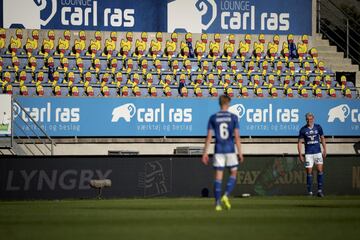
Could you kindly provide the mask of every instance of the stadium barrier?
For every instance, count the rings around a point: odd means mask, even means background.
[[[103,190],[103,198],[158,197],[205,197],[212,196],[212,182],[213,172],[211,167],[202,165],[199,156],[110,156],[102,157],[98,156],[88,157],[61,156],[57,157],[22,157],[10,156],[0,159],[0,199],[54,199],[77,198],[95,198],[97,194],[95,190],[90,188],[89,183],[91,179],[108,179],[112,180],[112,186]],[[239,168],[237,183],[233,195],[238,196],[244,193],[249,193],[253,195],[302,195],[306,193],[305,186],[306,178],[304,169],[296,156],[245,156],[246,161]],[[326,166],[324,192],[329,195],[355,195],[360,194],[360,164],[359,157],[355,155],[349,156],[331,155],[325,161]]]

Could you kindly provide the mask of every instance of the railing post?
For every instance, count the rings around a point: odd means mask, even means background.
[[[349,58],[349,20],[347,17],[346,22],[346,57]]]
[[[51,156],[55,155],[54,154],[54,146],[52,138],[51,140]]]
[[[14,128],[15,126],[14,123],[15,125],[14,121],[15,123],[14,118],[14,105],[13,94],[11,97],[11,150],[14,146]]]
[[[321,21],[320,8],[320,4],[321,6],[320,1],[322,0],[317,0],[317,17],[318,29],[318,33],[321,33]]]

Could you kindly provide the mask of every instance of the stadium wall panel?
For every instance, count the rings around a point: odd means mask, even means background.
[[[210,33],[245,33],[256,34],[260,33],[269,34],[294,34],[299,35],[306,34],[311,35],[313,22],[313,0],[290,0],[286,1],[278,0],[251,0],[245,1],[221,0],[204,0],[200,1],[188,0],[137,0],[129,1],[95,0],[81,1],[59,0],[28,1],[18,0],[0,0],[2,8],[2,17],[1,26],[6,28],[47,29],[94,30],[119,31],[136,31],[159,32],[187,31],[195,33],[205,32]]]
[[[81,139],[74,139],[74,141],[66,143],[61,139],[55,139],[56,144],[54,147],[54,155],[73,155],[80,156],[84,155],[88,156],[95,155],[109,155],[109,152],[136,152],[141,155],[166,155],[173,154],[176,148],[181,147],[203,149],[205,138],[201,138],[195,142],[191,139],[185,138],[177,138],[178,141],[169,142],[165,138],[162,142],[155,140],[145,140],[148,142],[141,142],[133,141],[139,139],[126,139],[121,143],[115,140],[114,142],[110,141],[104,142],[103,139],[98,139],[94,138],[92,142],[82,142]],[[290,139],[272,138],[273,142],[264,142],[253,139],[242,138],[242,149],[245,154],[252,155],[285,154],[297,154],[297,138]],[[352,155],[358,152],[359,139],[337,139],[327,138],[328,154],[334,154],[341,153],[345,155]],[[29,143],[26,147],[22,144],[17,144],[26,154],[33,155],[28,151],[29,149],[36,155],[41,155],[38,149],[40,149],[44,152],[48,152],[44,145],[40,144],[34,145]],[[213,152],[213,144],[210,147],[210,152]]]
[[[175,156],[170,155],[164,156],[102,157],[98,156],[86,157],[63,156],[55,157],[4,157],[0,159],[0,199],[53,199],[76,198],[92,198],[96,197],[96,190],[89,188],[89,180],[94,179],[112,179],[112,187],[103,190],[103,198],[164,197],[185,197],[189,196],[198,197],[202,196],[207,197],[212,195],[212,168],[201,164],[200,156]],[[303,167],[296,156],[288,155],[274,155],[270,156],[245,156],[246,162],[239,167],[237,183],[234,193],[235,197],[247,192],[253,195],[301,195],[306,192],[305,187],[306,176]],[[360,194],[360,162],[358,156],[352,156],[330,155],[325,161],[325,193],[329,195],[353,195]]]

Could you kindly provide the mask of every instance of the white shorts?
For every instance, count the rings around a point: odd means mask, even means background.
[[[323,164],[323,160],[322,153],[318,153],[316,154],[305,154],[305,168],[312,168],[315,162],[316,165],[321,164]]]
[[[220,170],[225,168],[226,167],[233,169],[233,168],[237,168],[238,164],[238,159],[236,153],[229,153],[225,154],[219,153],[218,154],[214,154],[213,163],[213,167]]]

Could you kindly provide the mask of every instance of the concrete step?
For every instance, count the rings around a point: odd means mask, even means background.
[[[329,40],[327,39],[319,39],[315,38],[313,42],[313,44],[321,46],[326,45],[324,46],[329,45],[330,45]]]
[[[11,150],[13,149],[1,149],[0,147],[0,156],[6,156],[15,155],[15,153]]]
[[[340,66],[347,67],[355,68],[359,68],[359,65],[353,64],[352,65],[351,59],[346,58],[332,57],[321,57],[321,54],[319,58],[322,62],[323,60],[327,66],[330,65]]]
[[[28,150],[30,149],[24,148],[26,147],[22,145],[17,143],[15,140],[13,143],[13,150],[16,155],[20,155],[24,156],[29,155],[34,155]]]
[[[335,61],[340,64],[340,63],[344,65],[352,65],[351,59],[343,58],[339,59],[333,59],[333,61]]]
[[[327,41],[328,43],[328,39],[324,39],[322,34],[315,34],[314,36],[314,40],[317,41]]]
[[[337,50],[336,46],[324,45],[314,45],[314,46],[318,51],[319,52],[336,52]]]
[[[328,58],[320,57],[319,59],[323,61],[327,64],[335,64],[348,65],[352,65],[351,61],[350,59],[340,58]]]
[[[327,41],[313,41],[310,45],[313,47],[318,47],[322,46],[327,47],[325,46],[330,46],[329,42]]]
[[[330,68],[331,70],[335,72],[338,71],[353,72],[357,72],[359,71],[359,67],[356,65],[350,65],[334,64],[328,64],[330,63],[326,64],[326,66]]]
[[[343,71],[348,72],[356,72],[356,87],[360,87],[360,76],[359,65],[353,65],[350,58],[345,58],[345,54],[342,52],[337,52],[337,47],[335,46],[331,46],[329,40],[325,39],[322,39],[322,34],[314,34],[312,40],[312,46],[316,47],[319,53],[319,59],[325,62],[325,65],[335,72],[339,71],[339,72]]]
[[[344,63],[348,64],[352,64],[352,63],[351,59],[348,58],[344,58],[342,59]]]
[[[344,53],[340,52],[333,51],[335,52],[329,51],[322,51],[320,52],[319,50],[318,55],[319,53],[319,57],[323,58],[327,58],[328,60],[328,58],[341,59],[339,58],[343,59],[344,57]]]

